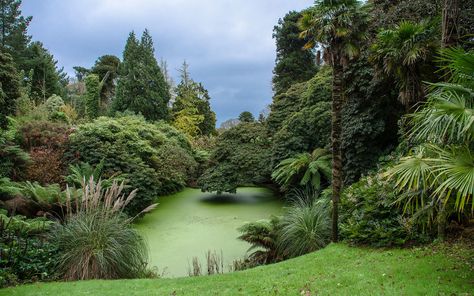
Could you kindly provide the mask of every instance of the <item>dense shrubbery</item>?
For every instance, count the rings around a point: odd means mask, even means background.
[[[194,169],[197,163],[193,160],[191,147],[187,139],[172,127],[164,123],[148,123],[140,116],[124,116],[117,118],[111,118],[101,117],[90,123],[80,125],[71,136],[67,154],[68,159],[73,162],[86,162],[92,165],[96,165],[104,161],[104,177],[119,173],[127,180],[130,187],[138,189],[137,197],[131,202],[126,211],[132,215],[136,214],[153,202],[158,196],[175,192],[184,187],[190,174]]]
[[[42,218],[26,219],[22,216],[7,217],[5,212],[0,211],[0,288],[5,286],[12,285],[40,280],[52,280],[57,278],[56,269],[57,258],[58,256],[56,243],[46,241],[47,231],[53,222],[48,221]]]
[[[242,123],[225,131],[218,137],[216,146],[211,156],[211,162],[212,166],[204,172],[199,181],[199,184],[202,190],[212,192],[235,192],[238,186],[249,184],[261,184],[270,181],[270,141],[267,139],[265,126],[259,123],[254,122],[250,123]]]
[[[383,181],[379,175],[370,175],[360,180],[344,190],[341,199],[341,235],[347,240],[352,243],[379,247],[400,246],[425,240],[424,236],[420,234],[418,227],[411,222],[413,222],[408,215],[403,215],[403,210],[396,205],[397,195],[394,185],[386,181]]]

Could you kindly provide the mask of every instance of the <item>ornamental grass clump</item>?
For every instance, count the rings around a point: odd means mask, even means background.
[[[118,184],[115,180],[108,189],[102,189],[101,181],[95,182],[92,176],[89,181],[82,184],[82,192],[67,190],[66,211],[64,221],[53,230],[52,239],[58,244],[61,255],[58,264],[59,271],[65,280],[110,279],[145,277],[148,255],[146,243],[136,230],[130,226],[134,218],[129,218],[123,213],[123,209],[135,197],[136,189],[127,196],[122,194],[124,183]],[[147,212],[154,208],[156,203],[142,211]]]

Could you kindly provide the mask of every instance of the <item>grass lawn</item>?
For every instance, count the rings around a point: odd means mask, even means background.
[[[323,250],[281,263],[230,274],[189,278],[167,279],[151,279],[129,280],[44,283],[22,286],[0,290],[0,295],[52,295],[56,296],[65,295],[233,295],[395,295],[474,295],[473,247],[460,244],[398,250],[378,250],[350,247],[343,244],[332,244]]]

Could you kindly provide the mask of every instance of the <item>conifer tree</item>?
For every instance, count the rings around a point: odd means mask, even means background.
[[[148,120],[167,120],[169,116],[168,105],[170,98],[168,87],[154,54],[153,42],[148,30],[145,30],[140,40],[138,40],[133,32],[129,35],[123,55],[123,62],[120,68],[120,72],[116,98],[113,103],[113,111],[123,111],[128,110],[133,112],[140,113]]]
[[[16,101],[20,96],[20,84],[17,72],[14,66],[12,57],[8,53],[3,53],[0,49],[0,129],[7,127],[7,121],[6,116],[13,114],[15,111]]]
[[[85,78],[86,92],[86,113],[87,117],[91,119],[95,118],[99,115],[100,95],[100,85],[99,76],[96,74],[90,74]]]

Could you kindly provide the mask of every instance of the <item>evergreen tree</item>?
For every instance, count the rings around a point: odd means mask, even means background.
[[[13,114],[15,111],[16,101],[21,95],[20,90],[20,86],[19,77],[13,63],[12,57],[8,54],[0,51],[0,129],[6,128],[8,122],[7,121],[6,116]]]
[[[306,81],[314,76],[316,69],[315,56],[312,51],[302,50],[308,40],[300,38],[300,30],[297,23],[301,16],[300,12],[292,11],[286,14],[284,18],[278,21],[278,25],[274,27],[273,37],[276,41],[277,52],[276,57],[276,64],[274,69],[273,86],[275,95],[283,93],[293,84]]]
[[[96,60],[94,67],[89,71],[92,73],[98,75],[99,81],[101,81],[100,100],[100,109],[105,110],[107,106],[110,102],[112,98],[115,94],[115,89],[116,87],[115,82],[118,76],[118,72],[120,64],[121,63],[119,58],[113,55],[103,55]],[[78,70],[82,70],[79,67]]]
[[[238,118],[240,122],[247,123],[255,122],[255,119],[252,113],[248,111],[243,111],[245,112],[241,112]]]
[[[190,118],[186,122],[193,122],[196,126],[197,135],[209,135],[215,132],[216,117],[215,113],[211,110],[210,99],[208,92],[201,83],[197,83],[191,78],[188,70],[189,66],[186,62],[183,62],[182,68],[179,70],[181,75],[181,81],[175,90],[176,98],[173,104],[172,111],[175,123],[179,117],[179,121],[184,121],[182,117],[184,114]],[[192,115],[195,120],[190,120]]]
[[[17,65],[22,65],[24,54],[31,39],[31,37],[27,35],[27,28],[33,17],[22,17],[20,9],[22,0],[0,0],[0,46],[4,52],[10,53]]]
[[[155,58],[152,38],[147,30],[145,30],[140,41],[138,40],[133,32],[129,35],[123,55],[123,62],[121,66],[117,88],[117,94],[113,104],[113,111],[123,111],[127,110],[142,114],[147,120],[167,120],[169,116],[168,107],[168,103],[170,99],[170,95],[167,84]]]
[[[54,58],[43,45],[41,42],[33,42],[28,47],[24,62],[20,69],[25,71],[25,73],[33,72],[31,84],[31,91],[30,96],[38,102],[40,101],[44,102],[46,99],[54,94],[64,96],[65,88],[67,81],[66,75],[62,69],[58,69],[57,62]]]

